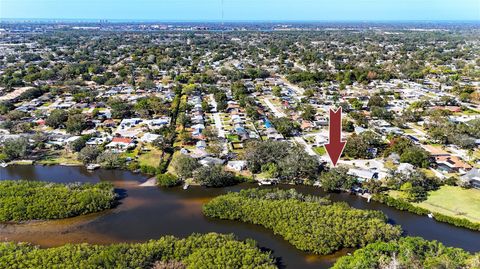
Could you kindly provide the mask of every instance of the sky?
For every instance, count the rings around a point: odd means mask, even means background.
[[[372,21],[451,20],[473,20],[480,21],[480,0],[223,0],[223,12],[225,21]],[[0,0],[0,19],[19,18],[58,19],[91,19],[124,20],[177,21],[222,21],[222,0]]]

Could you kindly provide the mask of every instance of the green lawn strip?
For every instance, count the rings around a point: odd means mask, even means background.
[[[448,216],[465,218],[473,222],[480,223],[480,190],[474,189],[465,189],[455,186],[443,186],[438,190],[429,192],[427,200],[420,203],[416,203],[417,206],[424,208],[433,212],[437,212]]]
[[[326,151],[324,147],[322,146],[318,147],[312,147],[313,151],[317,153],[317,154],[321,156],[324,155],[325,155]]]

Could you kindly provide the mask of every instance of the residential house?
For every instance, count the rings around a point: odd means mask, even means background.
[[[464,174],[461,178],[461,180],[469,184],[473,187],[479,189],[480,189],[480,169],[476,168],[469,170],[465,175]]]
[[[238,160],[240,161],[229,161],[227,164],[227,168],[228,168],[235,171],[241,171],[245,169],[247,165],[247,162],[242,160]]]
[[[136,146],[133,139],[129,138],[121,137],[116,137],[112,139],[112,141],[108,144],[106,146],[107,148],[118,152],[122,152],[135,147]]]
[[[353,176],[357,178],[357,180],[361,182],[366,181],[373,179],[378,179],[378,172],[373,171],[369,170],[365,170],[361,169],[352,168],[348,170],[347,174]]]
[[[219,165],[223,165],[225,161],[221,159],[212,157],[206,157],[199,161],[199,162],[201,165],[206,166]]]

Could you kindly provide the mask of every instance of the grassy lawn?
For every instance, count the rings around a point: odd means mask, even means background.
[[[429,169],[421,168],[420,170],[428,177],[433,178],[431,177],[436,177],[436,175],[433,171]]]
[[[467,109],[465,110],[461,113],[458,114],[462,115],[460,114],[471,115],[476,115],[480,113],[479,111],[471,109]]]
[[[402,130],[406,133],[404,134],[415,134],[415,132],[411,129],[404,129]]]
[[[48,165],[68,164],[66,165],[84,165],[78,160],[77,159],[77,155],[73,153],[69,152],[67,152],[64,150],[60,150],[56,151],[51,151],[44,155],[42,159],[36,162],[39,164]]]
[[[138,155],[138,161],[139,165],[144,165],[156,167],[159,165],[161,156],[162,156],[162,151],[158,149],[151,147],[147,147],[151,150],[147,152],[143,152],[143,153]]]
[[[443,148],[443,145],[438,143],[429,143],[429,145],[433,147],[440,148],[444,150],[446,151],[448,150],[444,149]]]
[[[474,222],[480,222],[480,190],[474,189],[464,189],[454,186],[442,186],[438,191],[429,192],[428,199],[420,203],[416,204],[421,207],[430,210],[434,213],[436,212],[450,216],[466,218]]]
[[[479,159],[480,159],[480,150],[476,149],[475,149],[473,153],[473,156],[472,157]]]
[[[402,191],[393,190],[389,190],[391,191],[388,191],[388,195],[396,199],[403,198],[405,198]]]
[[[325,148],[322,146],[320,147],[312,147],[313,151],[314,151],[319,155],[321,156],[325,154],[326,152]]]
[[[228,141],[233,142],[240,142],[239,136],[235,134],[228,134],[227,137]]]
[[[173,154],[171,161],[167,169],[167,172],[173,174],[173,175],[177,175],[174,168],[173,169],[173,165],[172,165],[175,161],[177,157],[181,154],[180,151],[175,151]]]

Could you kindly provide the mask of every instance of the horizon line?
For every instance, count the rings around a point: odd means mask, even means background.
[[[244,23],[260,23],[258,22],[267,23],[316,23],[323,22],[321,23],[330,22],[355,22],[359,23],[372,22],[473,22],[480,23],[480,19],[477,20],[473,19],[449,19],[445,20],[431,19],[346,19],[314,20],[316,19],[308,20],[295,19],[273,20],[265,20],[261,19],[257,20],[228,20],[214,19],[204,20],[200,19],[184,20],[173,20],[151,19],[120,19],[98,18],[1,18],[0,22],[17,21],[39,21],[62,22],[62,21],[69,22],[98,22],[103,21],[112,22],[133,22],[138,23],[138,22],[161,23],[221,23],[219,22],[235,23],[239,22]]]

